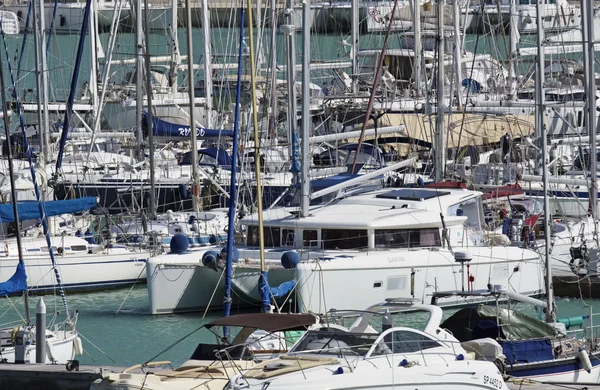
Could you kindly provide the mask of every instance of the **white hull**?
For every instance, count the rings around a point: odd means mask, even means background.
[[[274,287],[294,278],[298,281],[296,290],[300,311],[307,312],[323,313],[330,308],[347,308],[349,302],[358,307],[365,307],[374,302],[383,301],[391,296],[414,296],[426,302],[430,299],[427,294],[436,291],[461,289],[462,283],[461,264],[455,263],[451,253],[447,250],[431,251],[373,251],[368,253],[347,251],[312,253],[312,258],[322,256],[333,260],[318,262],[302,262],[295,271],[284,269],[277,263],[282,251],[267,249],[266,256],[269,269],[269,284]],[[151,314],[197,311],[222,308],[224,274],[202,265],[203,252],[216,248],[207,248],[203,250],[180,255],[172,254],[149,259],[147,267],[147,279]],[[488,247],[472,247],[475,258],[471,263],[470,272],[475,277],[474,289],[487,289],[488,283],[498,284],[525,295],[541,295],[544,291],[543,268],[540,259],[531,251],[525,251],[519,248]],[[260,270],[255,259],[247,263],[234,264],[232,283],[235,297],[239,297],[242,304],[257,304],[261,301],[258,292],[258,279]],[[256,259],[256,251],[245,251],[240,248],[240,258]],[[440,300],[442,306],[456,306],[464,303],[457,300]],[[411,271],[415,272],[414,282],[411,286]],[[534,279],[524,275],[541,275]],[[380,287],[373,286],[380,282]]]
[[[72,3],[58,3],[56,11],[56,18],[53,27],[53,32],[61,34],[75,34],[80,33],[84,16],[85,2],[74,2]],[[151,30],[166,30],[171,22],[172,18],[172,7],[157,7],[155,6],[150,8],[150,16],[149,25]],[[110,28],[115,11],[114,4],[103,5],[98,12],[98,27],[102,30],[107,30]],[[19,26],[21,30],[25,29],[28,10],[29,6],[28,3],[18,4],[4,5],[5,10],[14,12],[17,16],[19,20]],[[131,29],[131,14],[128,3],[123,5],[119,20],[119,24],[127,24]],[[49,30],[54,12],[54,2],[46,3],[44,12],[46,28]],[[30,19],[30,28],[32,28],[32,23]]]
[[[63,256],[55,251],[55,257],[61,277],[61,281],[66,290],[93,290],[132,284],[145,279],[145,265],[149,256],[149,252],[131,251],[122,246],[117,246],[92,254],[86,249],[80,252],[71,249],[68,243],[63,245],[66,249]],[[24,239],[24,259],[27,276],[27,281],[29,289],[37,292],[56,291],[57,280],[47,252],[39,249],[46,246],[44,239],[35,238],[33,246],[29,244],[28,239]],[[0,242],[0,281],[8,280],[13,274],[17,266],[18,258],[12,254],[16,251],[13,240],[7,256],[6,248],[9,244]],[[62,247],[61,238],[53,238],[53,246]]]
[[[554,33],[563,32],[575,29],[581,27],[581,13],[579,7],[574,7],[569,4],[546,4],[543,16],[543,28],[546,33]],[[505,26],[510,26],[510,5],[485,5],[480,7],[476,7],[471,11],[473,16],[471,22],[468,26],[467,30],[472,33],[488,29],[492,26],[502,25]],[[535,4],[523,5],[518,4],[517,7],[517,28],[520,34],[537,34],[537,13]]]
[[[355,307],[367,307],[370,303],[382,301],[390,297],[415,297],[426,303],[430,301],[430,294],[436,291],[460,290],[463,286],[468,289],[466,279],[463,285],[461,264],[456,262],[449,251],[442,249],[438,251],[418,250],[403,253],[374,253],[364,256],[326,261],[300,263],[297,269],[297,300],[303,312],[324,313],[333,308],[347,310],[349,301]],[[538,256],[532,257],[533,252],[511,247],[472,247],[473,259],[470,263],[470,275],[474,276],[473,290],[488,290],[488,284],[497,285],[525,295],[541,295],[544,291],[543,266]],[[439,299],[440,306],[457,306],[467,303],[463,300],[458,298]]]
[[[73,360],[76,356],[76,349],[73,344],[78,337],[76,331],[65,331],[61,330],[56,333],[47,331],[46,336],[47,337],[45,349],[46,349],[46,357],[45,364],[55,363],[60,364],[66,364],[68,360]],[[0,358],[8,363],[15,363],[15,347],[11,345],[7,346],[3,346],[0,354]],[[36,363],[36,345],[32,343],[26,350],[25,362]],[[0,330],[3,344],[9,341],[4,339],[4,335],[10,335],[12,328]]]
[[[207,247],[207,248],[182,255],[170,254],[148,260],[147,269],[148,294],[151,314],[167,314],[177,312],[191,312],[222,308],[224,292],[224,279],[223,270],[206,267],[202,265],[202,256],[205,251],[210,250],[220,251],[221,247]],[[254,260],[251,264],[235,264],[233,270],[232,282],[234,305],[256,305],[260,303],[260,297],[258,289],[258,279],[261,272]],[[269,280],[271,285],[277,285],[294,278],[294,270],[287,270],[276,264],[268,262],[272,267],[269,272]],[[240,257],[244,258],[244,252],[240,250]]]

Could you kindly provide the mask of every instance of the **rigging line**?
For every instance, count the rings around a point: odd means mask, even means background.
[[[393,22],[393,17],[396,12],[398,4],[398,0],[394,0],[394,4],[391,15],[390,20],[383,45],[378,63],[378,65],[373,83],[365,117],[362,127],[357,147],[357,153],[355,154],[351,173],[354,173],[356,167],[358,155],[362,144],[367,124],[370,118],[371,113],[373,109],[373,104],[376,95],[378,83],[381,76],[383,64],[385,58],[385,54],[391,31]]]
[[[123,306],[130,295],[141,275],[146,269],[146,265],[143,266],[135,281],[131,287],[120,305],[115,314],[115,316],[117,315]]]
[[[23,146],[26,153],[35,193],[43,229],[48,247],[49,252],[59,289],[65,310],[67,318],[71,318],[60,273],[56,263],[49,230],[44,205],[38,184],[33,159],[32,151],[26,135],[25,125],[18,94],[14,98],[16,99],[17,111],[19,118],[19,123],[23,137]],[[4,49],[7,57],[6,61],[10,75],[10,79],[14,89],[16,89],[15,81],[11,62],[8,56],[8,48],[4,31],[0,18],[0,32],[3,39]],[[89,7],[91,0],[88,0],[86,8],[89,14]]]
[[[25,49],[29,28],[30,22],[30,18],[32,11],[33,4],[34,0],[30,0],[24,29],[22,42],[21,47],[21,51],[19,55],[19,59],[17,63],[17,77],[16,75],[17,80],[21,80],[20,79],[21,66]],[[17,94],[17,89],[13,89],[13,95]]]
[[[471,84],[473,80],[474,68],[476,60],[477,50],[478,48],[480,35],[478,34],[475,42],[475,46],[473,52],[473,58],[470,70],[470,79],[467,88],[467,94],[465,99],[465,103],[462,108],[462,113],[461,124],[458,136],[457,151],[459,151],[462,137],[462,134],[464,127],[466,116],[466,109],[468,102]],[[478,29],[481,22],[481,18],[478,18]],[[455,162],[459,162],[461,160],[457,161],[455,158]]]

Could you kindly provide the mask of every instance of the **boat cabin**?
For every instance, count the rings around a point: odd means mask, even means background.
[[[457,231],[449,239],[462,243],[465,229],[481,232],[483,223],[482,193],[461,189],[398,188],[400,189],[386,189],[342,199],[333,204],[322,206],[312,206],[308,217],[299,218],[297,208],[283,208],[266,210],[263,214],[264,248],[285,248],[307,250],[381,250],[395,248],[408,248],[440,247],[445,245],[443,234],[444,226]],[[246,245],[252,247],[259,245],[258,223],[256,215],[252,215],[241,221],[246,227]]]

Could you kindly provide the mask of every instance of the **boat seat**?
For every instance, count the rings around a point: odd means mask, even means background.
[[[278,360],[273,360],[262,363],[245,373],[246,378],[266,379],[288,373],[307,369],[324,365],[330,365],[339,363],[338,358],[325,358],[310,356],[299,356],[281,355]]]

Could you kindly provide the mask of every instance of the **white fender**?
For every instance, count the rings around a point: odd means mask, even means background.
[[[51,363],[56,361],[56,358],[54,349],[51,341],[50,340],[46,340],[46,351],[47,357],[48,359]]]
[[[83,349],[82,342],[80,338],[79,337],[75,337],[73,341],[74,353],[75,356],[80,355],[82,355],[84,350]]]
[[[583,368],[589,373],[590,373],[593,367],[589,358],[589,356],[586,350],[582,348],[580,348],[579,353],[578,351],[577,358],[581,363]]]

